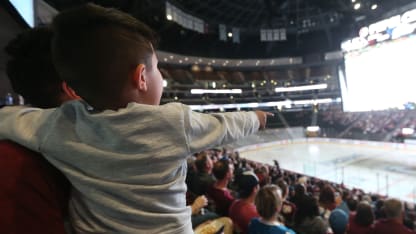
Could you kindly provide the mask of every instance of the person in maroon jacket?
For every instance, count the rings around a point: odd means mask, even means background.
[[[1,210],[0,217],[0,233],[12,234],[16,233],[47,234],[55,234],[66,233],[64,224],[67,213],[70,185],[66,178],[40,155],[21,146],[11,141],[1,140],[0,145],[0,206]],[[50,53],[50,44],[53,33],[47,28],[37,28],[22,33],[9,42],[5,50],[10,57],[7,63],[6,71],[15,92],[23,96],[32,106],[44,108],[56,107],[68,100],[78,98],[73,91],[60,80],[53,66]]]
[[[216,179],[213,185],[209,187],[207,193],[208,197],[214,201],[215,205],[215,212],[221,216],[228,216],[228,211],[230,206],[235,199],[230,189],[228,189],[228,184],[232,181],[234,176],[233,171],[234,173],[234,168],[233,164],[228,161],[228,159],[222,159],[214,163],[212,171]]]
[[[368,202],[360,202],[357,207],[356,212],[351,212],[350,214],[349,225],[348,229],[347,234],[372,234],[373,232],[375,216],[371,206]]]
[[[396,199],[387,199],[384,203],[384,211],[387,219],[383,219],[376,222],[374,229],[374,233],[377,234],[416,234],[416,232],[407,228],[403,224],[403,207],[402,202]]]

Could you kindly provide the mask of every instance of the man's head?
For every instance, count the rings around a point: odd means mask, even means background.
[[[255,204],[258,212],[260,216],[266,219],[269,219],[275,216],[280,210],[282,206],[282,199],[280,189],[278,186],[274,185],[267,185],[263,187],[262,187],[257,194],[255,200]]]
[[[229,181],[231,181],[233,177],[234,167],[227,159],[222,159],[216,162],[215,162],[213,167],[212,172],[217,180],[221,180],[226,179]]]
[[[334,209],[331,213],[329,219],[329,223],[334,234],[345,234],[348,226],[348,215],[343,210],[339,209]]]
[[[357,206],[355,218],[355,222],[360,225],[365,227],[371,225],[374,221],[375,218],[373,210],[371,206],[368,202],[360,202]]]
[[[278,185],[282,192],[282,197],[284,201],[288,195],[289,191],[289,189],[287,184],[285,180],[284,179],[280,179],[275,183]]]
[[[206,173],[211,174],[213,166],[213,165],[212,161],[209,155],[205,152],[202,152],[198,154],[195,161],[195,165],[199,173]]]
[[[239,178],[237,182],[238,186],[238,190],[240,198],[247,198],[256,194],[260,186],[259,185],[259,180],[257,176],[251,171],[245,171]]]
[[[384,211],[387,219],[400,219],[402,218],[403,208],[401,201],[391,198],[393,199],[389,199],[385,200],[384,205]]]
[[[56,107],[66,101],[77,98],[76,96],[59,77],[52,63],[50,45],[52,37],[52,32],[49,28],[43,27],[28,30],[20,34],[9,42],[5,49],[6,53],[10,56],[6,66],[6,72],[11,83],[13,90],[23,96],[27,102],[37,107],[44,108],[49,108]]]
[[[53,24],[54,38],[52,42],[52,52],[55,65],[59,74],[69,85],[75,89],[80,96],[96,109],[118,109],[133,101],[145,104],[159,105],[163,87],[161,74],[157,68],[157,61],[153,47],[155,41],[153,32],[145,25],[130,15],[114,9],[100,7],[91,3],[83,6],[61,12],[54,20]]]

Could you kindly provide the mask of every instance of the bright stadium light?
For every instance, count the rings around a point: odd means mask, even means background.
[[[372,10],[376,10],[378,7],[378,5],[377,4],[373,4],[371,7]]]
[[[309,132],[319,132],[320,128],[319,126],[308,126],[306,130]]]
[[[242,92],[242,90],[240,89],[191,89],[191,94],[241,94]]]
[[[172,15],[168,14],[166,16],[167,20],[172,21],[170,20],[174,20],[173,19]]]
[[[355,5],[354,3],[354,9],[357,10],[361,8],[361,4],[360,3],[356,3]]]
[[[316,85],[309,85],[303,86],[285,87],[279,87],[275,88],[275,92],[277,93],[282,92],[294,92],[299,91],[314,90],[325,89],[329,86],[326,84],[318,84]]]

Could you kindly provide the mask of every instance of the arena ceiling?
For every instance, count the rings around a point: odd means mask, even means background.
[[[387,12],[415,1],[413,0],[198,0],[168,0],[171,4],[187,14],[200,19],[204,21],[204,34],[183,28],[176,23],[166,19],[165,0],[101,0],[97,1],[77,0],[46,0],[51,5],[59,10],[87,2],[94,2],[101,5],[118,8],[131,14],[151,26],[161,37],[159,49],[176,53],[196,56],[232,58],[266,58],[288,56],[302,56],[310,54],[318,54],[339,49],[341,41],[356,34],[359,27],[382,18]],[[265,42],[260,41],[260,29],[267,28],[285,28],[288,39],[282,41]],[[227,37],[226,41],[219,40],[219,24],[225,24],[227,32],[231,32],[232,28],[238,28],[240,33],[240,43],[234,43],[231,38]],[[358,3],[360,7],[355,9]]]

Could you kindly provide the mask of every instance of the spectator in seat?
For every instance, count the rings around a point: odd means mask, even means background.
[[[320,214],[324,219],[328,220],[331,212],[333,210],[336,208],[336,199],[335,201],[336,196],[335,191],[332,186],[328,185],[325,185],[320,192],[319,199],[320,210]]]
[[[69,200],[70,184],[66,178],[54,167],[39,154],[10,141],[1,140],[0,145],[0,207],[2,208],[0,216],[0,233],[11,233],[54,234],[65,233],[64,223],[67,217],[67,209]],[[56,107],[66,101],[78,98],[73,91],[58,76],[51,59],[50,43],[52,38],[52,31],[45,27],[25,31],[9,42],[5,49],[6,53],[10,56],[7,64],[6,71],[15,92],[23,96],[28,103],[35,107],[50,108]]]
[[[293,190],[294,194],[295,195],[291,196],[290,201],[293,202],[297,207],[299,203],[302,202],[307,195],[306,194],[306,189],[304,185],[300,184],[296,184]]]
[[[193,176],[190,187],[188,189],[193,193],[198,196],[202,195],[206,195],[207,193],[208,188],[212,186],[214,184],[215,180],[215,179],[212,173],[213,163],[210,156],[207,152],[202,152],[198,154],[194,163],[197,170],[197,173],[193,175]]]
[[[350,195],[348,191],[347,190],[339,189],[339,190],[335,192],[335,199],[337,207],[337,208],[342,209],[349,217],[350,210],[347,203],[348,199],[350,199]]]
[[[257,193],[259,190],[259,181],[256,175],[251,171],[245,171],[240,177],[238,182],[237,180],[238,185],[239,199],[235,200],[231,205],[229,211],[229,216],[233,221],[236,230],[244,234],[248,234],[248,226],[252,218],[259,217],[254,201]]]
[[[208,190],[208,196],[214,201],[215,205],[215,212],[222,216],[228,216],[228,211],[230,206],[235,199],[231,192],[228,188],[228,184],[233,180],[234,165],[226,159],[221,159],[215,163],[212,170],[216,180],[212,186]]]
[[[268,166],[264,165],[259,165],[254,171],[256,175],[259,179],[259,183],[260,187],[264,187],[263,186],[270,183],[271,181],[271,177],[269,175],[269,170]]]
[[[296,213],[296,205],[293,203],[287,200],[288,192],[289,194],[289,189],[287,184],[285,180],[281,179],[277,181],[277,185],[278,185],[282,192],[282,208],[280,212],[284,219],[286,225],[289,226],[293,226],[295,211]]]
[[[416,232],[409,229],[403,225],[403,219],[404,215],[402,202],[396,199],[391,198],[384,201],[384,210],[386,217],[385,219],[379,220],[375,224],[374,229],[374,233],[381,234],[391,234],[395,233],[406,234],[415,234]]]
[[[280,190],[278,186],[274,185],[266,185],[260,189],[256,196],[255,200],[255,204],[260,217],[252,219],[249,225],[249,234],[259,234],[257,233],[265,234],[295,234],[295,232],[289,228],[285,227],[283,223],[278,222],[278,216],[280,211],[282,207],[282,199]]]
[[[347,230],[348,224],[348,216],[346,212],[341,209],[337,208],[336,207],[331,213],[329,217],[329,223],[332,230],[333,234],[345,234]]]
[[[14,107],[5,107],[0,110],[0,138],[10,139],[42,154],[70,180],[73,187],[70,200],[69,211],[72,228],[79,233],[135,233],[145,230],[149,233],[192,233],[191,208],[186,206],[185,192],[186,160],[188,156],[211,147],[237,140],[252,133],[265,126],[267,114],[260,111],[211,114],[194,113],[188,106],[176,103],[159,106],[163,88],[161,75],[157,67],[157,59],[153,46],[153,33],[149,28],[130,15],[116,10],[88,4],[60,12],[53,20],[52,54],[55,67],[60,77],[72,87],[84,100],[66,102],[58,108],[46,110]]]
[[[327,234],[328,230],[328,223],[320,216],[319,211],[318,201],[314,197],[310,196],[306,196],[297,204],[297,210],[295,216],[295,224],[294,229],[296,233],[301,234]]]
[[[373,210],[371,206],[368,202],[360,202],[357,206],[356,212],[351,212],[349,222],[348,234],[372,234],[373,232],[374,225],[373,225],[375,218]]]

